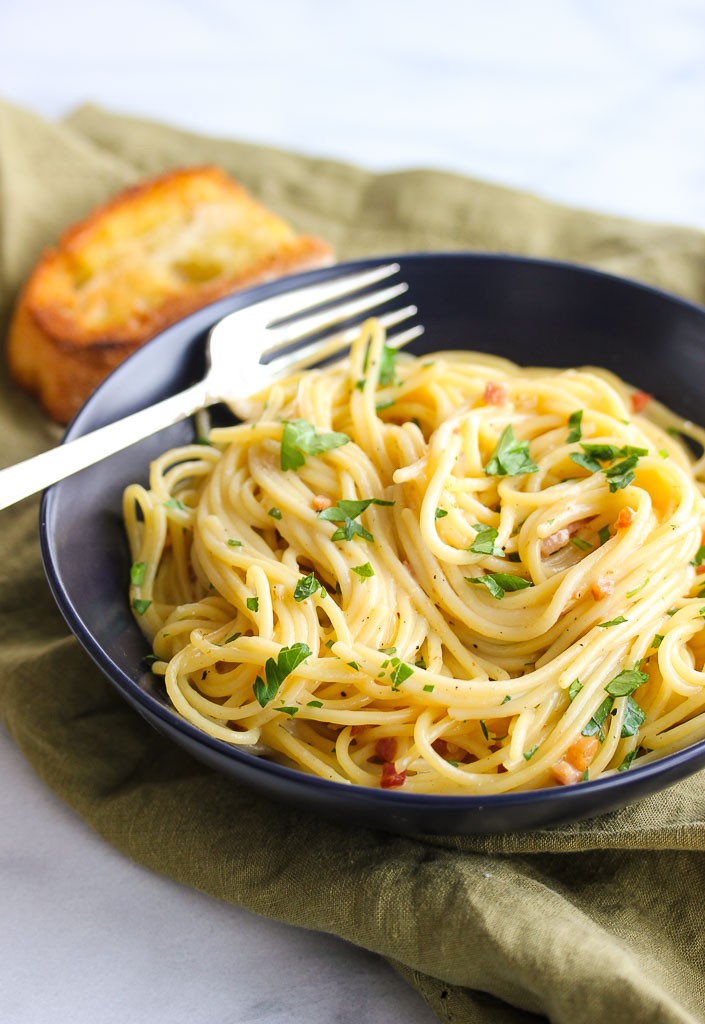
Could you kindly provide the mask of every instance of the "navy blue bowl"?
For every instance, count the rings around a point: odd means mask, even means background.
[[[648,765],[578,785],[483,797],[417,795],[331,783],[259,758],[202,733],[174,713],[157,680],[142,667],[148,648],[128,608],[129,553],[121,521],[121,495],[126,483],[146,478],[149,461],[166,449],[193,440],[193,424],[184,421],[52,487],[43,498],[40,527],[43,558],[51,588],[70,629],[121,694],[155,728],[215,770],[268,796],[344,822],[399,833],[466,834],[500,832],[539,827],[599,815],[664,788],[705,766],[705,741]],[[705,309],[649,287],[573,265],[497,255],[455,253],[396,256],[427,331],[414,348],[418,353],[450,348],[484,350],[526,364],[559,366],[602,365],[655,396],[688,419],[702,420],[705,373]],[[120,366],[86,403],[65,437],[73,438],[173,394],[194,382],[204,371],[204,340],[211,325],[225,314],[273,294],[387,260],[371,259],[296,276],[226,298],[168,329]]]

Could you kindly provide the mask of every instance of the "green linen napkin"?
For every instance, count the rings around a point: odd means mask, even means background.
[[[705,1015],[705,941],[701,910],[705,893],[705,774],[699,774],[653,798],[602,819],[539,832],[474,838],[401,838],[333,824],[268,801],[201,766],[163,739],[124,704],[68,633],[43,579],[37,539],[37,499],[4,513],[0,541],[0,712],[9,731],[42,778],[107,840],[141,863],[205,892],[280,920],[338,935],[386,957],[432,1006],[440,1020],[457,1024],[514,1024],[545,1019],[568,1024],[633,1021],[672,1024],[698,1021]],[[39,253],[65,226],[129,181],[178,165],[216,161],[302,231],[318,233],[333,243],[340,258],[394,251],[455,248],[506,251],[571,259],[652,282],[698,301],[705,301],[705,234],[683,228],[650,225],[563,208],[530,195],[430,169],[378,175],[342,164],[243,143],[214,140],[86,106],[57,125],[0,102],[0,326],[4,330],[12,300]],[[0,374],[2,457],[9,464],[55,443],[59,435],[29,398],[10,385],[3,365]]]

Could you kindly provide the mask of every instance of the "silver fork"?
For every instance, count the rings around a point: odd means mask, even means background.
[[[359,332],[359,327],[335,332],[335,326],[380,307],[408,291],[408,285],[401,283],[360,295],[344,303],[339,301],[399,272],[399,265],[393,263],[282,293],[231,313],[212,326],[207,343],[207,370],[203,379],[185,391],[78,438],[0,471],[0,509],[5,508],[210,405],[224,401],[236,410],[238,400],[246,399],[277,379],[313,366],[346,350]],[[410,305],[379,316],[380,321],[388,330],[417,314],[416,306]],[[387,344],[398,348],[424,332],[420,325],[388,335]],[[322,335],[302,346],[302,342],[314,335]],[[316,312],[316,308],[329,303],[336,303]]]

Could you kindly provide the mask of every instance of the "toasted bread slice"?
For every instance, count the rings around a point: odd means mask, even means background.
[[[241,186],[216,167],[176,170],[128,189],[65,232],[56,248],[44,252],[17,301],[8,336],[8,357],[11,373],[22,386],[37,394],[47,414],[65,424],[109,371],[156,333],[195,310],[231,292],[282,275],[332,262],[332,250],[323,240],[296,234],[290,225],[255,201]]]

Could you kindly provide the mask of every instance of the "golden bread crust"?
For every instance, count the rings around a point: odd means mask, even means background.
[[[178,169],[127,189],[64,233],[56,248],[45,250],[19,297],[10,326],[7,353],[11,373],[20,385],[37,394],[46,412],[58,422],[67,423],[87,397],[114,367],[157,333],[192,312],[232,292],[283,275],[331,263],[332,251],[326,243],[314,237],[297,235],[287,223],[254,200],[243,188],[217,167]]]

